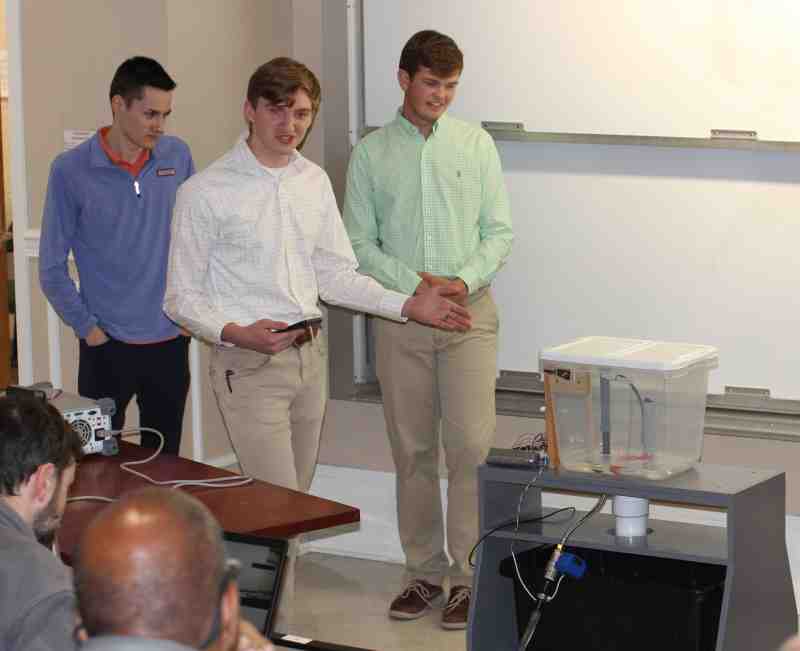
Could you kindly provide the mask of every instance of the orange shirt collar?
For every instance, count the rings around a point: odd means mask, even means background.
[[[135,162],[130,163],[121,158],[110,146],[107,140],[107,135],[110,130],[110,125],[99,129],[99,140],[102,148],[112,163],[136,177],[150,158],[150,151],[144,148]]]

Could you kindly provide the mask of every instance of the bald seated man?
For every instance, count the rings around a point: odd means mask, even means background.
[[[780,647],[780,651],[800,651],[800,636],[794,636],[788,640]]]
[[[127,495],[100,512],[83,534],[75,567],[75,584],[81,625],[78,635],[85,651],[185,651],[191,649],[204,649],[212,651],[274,651],[273,646],[259,635],[250,623],[240,619],[236,564],[226,560],[222,532],[213,515],[195,498],[176,489],[148,488]]]

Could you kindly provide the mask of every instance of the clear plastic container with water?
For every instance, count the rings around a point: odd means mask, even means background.
[[[701,459],[709,371],[719,366],[717,349],[711,346],[603,337],[586,337],[569,343],[540,351],[540,370],[546,375],[552,402],[558,456],[562,467],[569,470],[633,476],[658,480],[686,471]]]

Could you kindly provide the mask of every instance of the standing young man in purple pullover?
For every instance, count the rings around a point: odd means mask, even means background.
[[[141,426],[157,429],[165,435],[165,452],[179,454],[184,408],[189,385],[188,338],[162,313],[173,208],[178,186],[195,171],[189,147],[180,139],[164,135],[165,122],[170,113],[175,83],[159,63],[143,56],[126,60],[116,71],[109,92],[113,124],[100,129],[91,139],[57,157],[51,167],[41,233],[39,270],[41,288],[57,313],[80,339],[78,391],[89,398],[112,397],[118,408],[112,424],[115,429],[123,427],[125,410],[133,395],[137,396]],[[68,273],[68,256],[72,251],[80,282],[78,289]],[[151,433],[142,433],[142,446],[156,447],[159,439]]]

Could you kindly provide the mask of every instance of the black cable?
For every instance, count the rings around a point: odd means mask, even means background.
[[[572,534],[588,520],[600,511],[606,503],[608,495],[606,494],[601,494],[593,508],[588,512],[572,527],[562,536],[559,544],[559,548],[564,547]]]
[[[593,508],[582,516],[577,522],[564,533],[560,541],[555,547],[552,554],[545,567],[544,576],[544,581],[533,611],[519,644],[518,651],[527,651],[542,616],[541,608],[555,597],[565,574],[559,574],[556,565],[568,540],[573,533],[588,520],[600,511],[607,501],[607,494],[601,494]],[[548,591],[555,585],[555,590],[551,596]],[[533,595],[523,583],[523,587],[529,595]],[[517,568],[519,580],[523,580]]]
[[[518,523],[515,518],[499,524],[483,535],[475,544],[471,550],[467,560],[471,568],[475,567],[473,560],[474,554],[477,549],[484,540],[491,535],[496,532],[507,527],[514,526]],[[570,517],[572,517],[576,511],[575,507],[564,507],[544,515],[533,518],[520,521],[520,524],[525,524],[539,522],[565,512],[571,512]]]
[[[543,606],[547,602],[543,599],[539,599],[536,603],[528,623],[519,643],[519,651],[527,651],[527,650],[533,639],[537,627],[542,615],[541,611]]]

